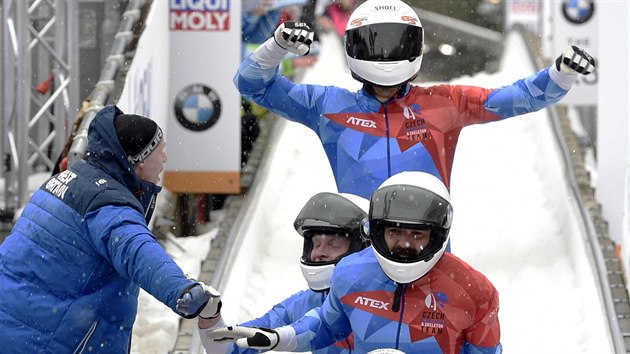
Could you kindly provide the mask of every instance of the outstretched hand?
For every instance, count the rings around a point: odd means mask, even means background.
[[[261,350],[273,350],[278,344],[280,338],[278,332],[272,329],[252,327],[234,326],[229,326],[207,332],[207,338],[216,342],[235,342],[238,347],[245,348],[251,348]]]
[[[193,318],[202,313],[206,314],[210,318],[216,315],[220,312],[220,293],[212,287],[200,282],[197,282],[185,289],[177,300],[176,310],[185,318]]]
[[[555,64],[557,69],[562,72],[569,74],[577,73],[587,75],[596,69],[596,62],[594,58],[584,50],[576,46],[571,46],[565,50],[565,52],[557,58]]]
[[[275,42],[282,48],[285,49],[294,54],[301,55],[306,55],[310,52],[310,47],[313,41],[314,35],[314,31],[308,24],[301,22],[288,21],[283,23],[275,30],[274,37]]]

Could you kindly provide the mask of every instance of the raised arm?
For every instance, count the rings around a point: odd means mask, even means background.
[[[531,76],[520,80],[511,85],[494,90],[489,94],[484,106],[487,110],[505,118],[532,112],[551,106],[561,100],[572,86],[579,74],[586,75],[590,74],[596,68],[596,62],[590,55],[580,48],[572,46],[559,56],[552,65]]]
[[[292,22],[285,22],[276,29],[274,37],[270,38],[253,53],[242,62],[234,78],[235,85],[244,98],[249,99],[283,117],[311,126],[308,122],[314,120],[318,117],[326,87],[316,85],[296,84],[279,73],[279,65],[288,52],[303,55],[309,51],[313,33],[308,25]]]

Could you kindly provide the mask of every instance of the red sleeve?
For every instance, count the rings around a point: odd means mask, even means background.
[[[454,101],[458,104],[462,125],[464,126],[500,120],[500,116],[487,110],[484,106],[488,96],[493,90],[479,87],[458,85],[456,86],[452,86],[452,93]]]
[[[485,347],[494,347],[498,345],[500,341],[500,326],[498,316],[499,304],[498,291],[490,284],[487,301],[477,305],[478,310],[475,323],[472,326],[465,330],[465,341],[476,346]]]

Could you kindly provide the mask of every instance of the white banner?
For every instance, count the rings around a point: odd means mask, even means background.
[[[597,43],[598,39],[597,8],[595,0],[551,0],[553,29],[552,33],[553,39],[553,52],[555,52],[554,60],[558,56],[569,46],[574,45],[582,48],[595,57],[597,57],[598,47]],[[598,75],[596,71],[592,74],[587,76],[580,75],[576,83],[572,88],[569,93],[562,101],[563,104],[586,105],[597,105],[597,87]]]
[[[164,6],[152,6],[146,21],[146,25],[139,40],[132,62],[126,76],[124,87],[116,104],[124,113],[138,114],[155,120],[167,135],[167,128],[168,107],[163,103],[167,101],[167,85],[161,84],[168,81],[168,41],[162,40],[168,36],[168,29],[165,25],[167,21],[168,9]]]
[[[514,25],[518,24],[522,25],[530,31],[536,33],[540,33],[540,27],[539,25],[541,13],[541,4],[540,0],[505,0],[505,23],[504,27],[506,32],[511,29]]]
[[[600,78],[599,87],[600,92],[597,109],[597,151],[596,196],[602,207],[602,213],[608,224],[608,231],[612,240],[616,243],[618,254],[622,259],[625,271],[626,285],[630,285],[628,279],[630,260],[630,127],[628,120],[630,113],[630,34],[630,2],[626,1],[598,1],[601,21],[599,27],[599,60],[598,73]]]
[[[240,115],[241,97],[231,80],[240,64],[241,22],[241,1],[227,0],[169,0],[169,6],[170,54],[168,88],[169,92],[168,151],[169,156],[164,177],[164,185],[173,192],[198,193],[240,193],[240,136],[241,120]],[[156,2],[155,6],[166,6],[168,2]]]

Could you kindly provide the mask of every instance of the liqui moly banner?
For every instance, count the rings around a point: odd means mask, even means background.
[[[229,31],[230,27],[230,0],[171,0],[170,11],[170,29],[187,31],[191,30],[196,31]]]
[[[241,1],[219,0],[171,0],[167,2],[155,2],[155,6],[169,6],[169,78],[168,82],[169,112],[167,135],[169,157],[164,175],[164,184],[171,192],[192,193],[240,193],[240,129],[241,125],[240,110],[240,95],[231,80],[240,62],[241,26]]]

